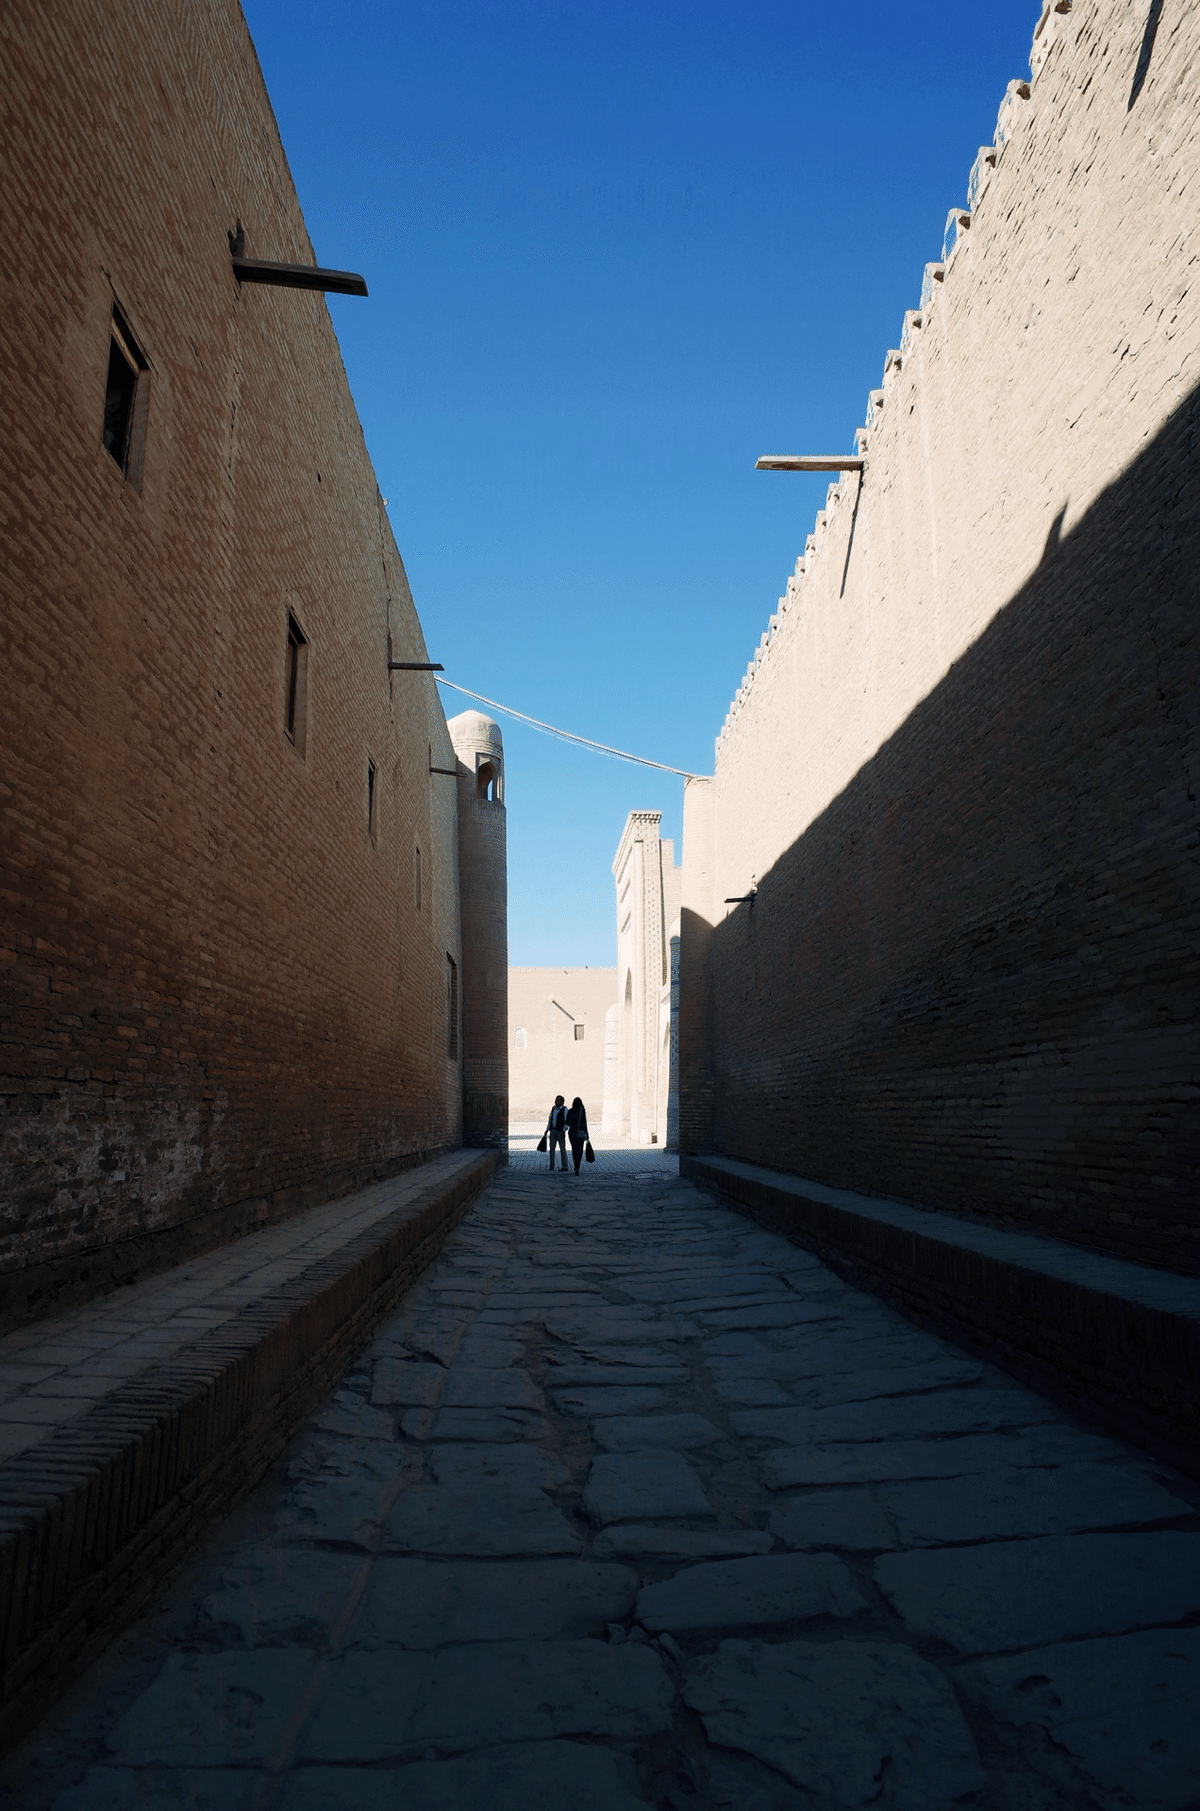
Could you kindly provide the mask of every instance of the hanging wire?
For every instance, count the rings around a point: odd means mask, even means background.
[[[551,736],[597,751],[614,758],[688,778],[698,778],[702,776],[626,752],[574,734],[543,722],[438,676],[434,676],[438,685],[446,686],[455,691]]]

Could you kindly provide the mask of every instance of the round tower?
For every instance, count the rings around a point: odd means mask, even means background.
[[[507,865],[503,743],[499,725],[471,709],[447,721],[457,760],[458,792],[459,870],[462,934],[463,1137],[466,1145],[507,1148],[509,1092],[507,1037]]]

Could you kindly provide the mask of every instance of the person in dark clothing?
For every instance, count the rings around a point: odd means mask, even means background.
[[[555,1150],[557,1145],[561,1156],[561,1169],[566,1172],[567,1162],[565,1139],[565,1131],[567,1115],[564,1105],[564,1096],[558,1095],[550,1112],[547,1125],[547,1130],[549,1157],[549,1167],[552,1172],[555,1167]]]
[[[586,1112],[581,1099],[577,1096],[573,1100],[572,1104],[566,1115],[566,1125],[571,1147],[575,1175],[579,1173],[581,1160],[588,1135]]]

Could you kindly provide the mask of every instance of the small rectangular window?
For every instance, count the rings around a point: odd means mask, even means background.
[[[285,678],[285,734],[303,756],[305,740],[307,641],[293,614],[289,610],[287,618],[287,636]]]
[[[514,1033],[514,1043],[516,1048],[524,1050],[527,1046],[527,1035],[525,1027],[518,1027]]]
[[[127,479],[140,489],[149,383],[148,364],[115,303],[111,311],[102,436],[103,444]]]
[[[574,1041],[583,1041],[586,1027],[580,1023],[576,1023],[574,1027]]]
[[[458,979],[457,966],[452,956],[447,953],[447,992],[448,1014],[447,1049],[448,1059],[456,1061],[458,1056]]]
[[[374,762],[368,757],[367,770],[367,827],[369,836],[373,842],[376,835],[376,767]]]
[[[420,913],[421,907],[421,851],[419,845],[414,848],[414,902],[416,911]]]

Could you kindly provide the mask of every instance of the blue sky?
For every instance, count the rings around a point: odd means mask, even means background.
[[[369,300],[329,299],[347,371],[431,652],[462,685],[581,734],[687,769],[712,772],[714,736],[824,497],[823,479],[753,472],[759,452],[847,450],[901,326],[980,144],[989,143],[1007,80],[1026,76],[1037,0],[948,8],[942,0],[722,4],[475,0],[400,3],[243,0],[319,261],[365,273]],[[610,964],[616,959],[611,859],[628,809],[661,809],[664,835],[679,837],[682,781],[577,751],[505,720],[512,964]],[[444,691],[448,714],[470,703]]]

